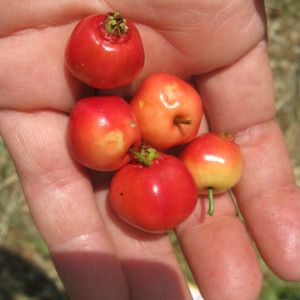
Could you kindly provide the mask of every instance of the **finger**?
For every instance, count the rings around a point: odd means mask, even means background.
[[[132,299],[141,299],[145,300],[160,299],[172,299],[177,300],[191,299],[190,293],[169,239],[166,234],[145,233],[126,224],[114,213],[109,203],[107,196],[107,192],[98,187],[96,195],[102,218],[110,235],[112,236],[117,249],[118,255],[124,270],[130,290]]]
[[[215,131],[236,132],[236,141],[240,144],[244,165],[244,170],[242,178],[235,191],[238,199],[238,203],[252,235],[264,259],[272,270],[279,276],[288,280],[300,280],[300,269],[295,267],[300,264],[300,222],[299,218],[300,208],[299,198],[300,194],[299,189],[296,188],[292,171],[281,133],[274,121],[275,112],[271,70],[268,63],[267,49],[265,42],[261,42],[254,49],[232,66],[198,78],[198,84],[209,120],[211,129]]]
[[[66,68],[64,60],[65,47],[75,24],[67,24],[62,26],[48,27],[42,30],[29,29],[23,32],[0,40],[0,108],[6,108],[18,110],[29,110],[37,108],[50,108],[61,111],[69,112],[77,99],[91,94],[92,90],[74,78]],[[153,43],[161,45],[160,51],[165,47],[166,56],[176,58],[177,53],[161,36],[145,26],[141,26],[141,33],[146,54],[148,58],[144,70],[144,74],[153,72],[157,62],[159,65],[158,58],[159,54],[150,55]],[[165,60],[161,67],[174,71],[174,64],[169,60]],[[182,60],[176,68],[180,68],[183,64]],[[122,88],[122,95],[125,93]],[[129,87],[129,93],[132,91]]]
[[[160,4],[155,1],[138,2],[134,1],[118,2],[118,9],[124,13],[129,15],[135,20],[141,20],[141,23],[147,25],[156,30],[156,40],[160,42],[153,41],[149,46],[149,52],[147,52],[147,57],[151,57],[150,64],[155,64],[160,71],[165,71],[185,77],[189,77],[193,74],[203,73],[230,64],[246,52],[253,45],[258,41],[265,31],[264,5],[262,1],[255,0],[246,2],[237,0],[231,1],[189,1],[188,5],[183,1],[166,1]],[[176,59],[164,50],[171,47],[173,48],[172,54],[176,53]],[[168,63],[168,69],[163,66]]]
[[[41,30],[29,29],[14,35],[0,39],[0,108],[7,108],[17,110],[29,110],[37,108],[50,108],[61,111],[69,112],[77,99],[91,94],[92,90],[74,78],[66,68],[64,60],[65,47],[75,24],[66,24],[61,26],[47,27]],[[181,69],[185,61],[181,58],[178,64],[173,63],[174,60],[178,61],[178,53],[162,36],[146,26],[140,26],[140,30],[147,58],[142,77],[152,72],[158,66],[162,69],[167,69],[171,72],[178,73],[178,69]],[[160,45],[159,52],[153,52],[153,43]],[[125,94],[123,87],[121,90],[121,96]],[[131,89],[129,86],[129,90],[126,94],[130,95]],[[162,55],[168,57],[168,59],[162,59]]]
[[[188,220],[179,226],[176,231],[182,248],[187,261],[201,292],[204,299],[257,299],[261,289],[262,280],[262,276],[256,255],[244,226],[237,217],[235,207],[228,194],[215,196],[215,212],[213,217],[208,216],[206,212],[208,207],[207,199],[202,197],[199,201],[195,210]]]
[[[67,116],[51,111],[38,111],[31,113],[21,113],[10,111],[0,111],[0,130],[16,165],[26,199],[38,228],[47,243],[61,277],[72,299],[97,299],[101,296],[105,299],[128,299],[128,291],[124,275],[113,245],[100,218],[90,182],[86,176],[73,162],[68,155],[65,140]]]
[[[3,24],[2,29],[6,37],[1,39],[0,50],[0,107],[10,108],[20,110],[26,110],[38,107],[43,108],[51,108],[68,112],[76,99],[85,95],[85,87],[73,78],[65,68],[63,59],[66,43],[76,22],[67,23],[87,15],[121,9],[124,14],[136,22],[141,35],[145,51],[145,65],[139,79],[130,86],[127,91],[122,88],[121,95],[129,96],[138,85],[141,79],[152,72],[165,71],[187,78],[194,73],[203,72],[232,63],[260,38],[264,29],[263,19],[261,18],[263,5],[258,1],[250,1],[246,4],[240,1],[231,1],[229,5],[221,1],[213,3],[198,1],[193,2],[190,9],[183,13],[183,4],[179,2],[171,2],[157,8],[157,13],[153,14],[153,2],[138,4],[134,1],[115,4],[109,1],[110,7],[103,1],[52,1],[48,3],[32,1],[16,1],[10,0],[3,3]],[[187,20],[196,20],[191,25]],[[235,46],[237,40],[240,47]],[[163,23],[160,17],[163,13]],[[222,34],[225,29],[226,35]]]
[[[108,5],[102,1],[93,1],[85,2],[87,1],[56,0],[52,1],[16,0],[9,0],[5,1],[1,1],[1,6],[0,17],[1,23],[0,32],[0,36],[6,36],[22,29],[36,27],[41,29],[47,26],[55,26],[68,23],[79,19],[84,16],[94,14],[96,10],[100,10],[100,9],[108,11],[109,9]]]
[[[51,108],[63,111],[69,111],[74,103],[76,99],[90,92],[87,87],[80,83],[71,76],[65,68],[64,59],[64,53],[66,44],[73,25],[65,25],[61,27],[51,27],[44,30],[31,30],[6,38],[0,39],[0,108],[10,108],[18,110],[28,110],[38,108]]]
[[[198,285],[204,299],[256,299],[260,293],[262,281],[262,276],[260,268],[257,258],[252,246],[251,241],[242,222],[237,218],[236,207],[229,195],[214,195],[215,203],[215,210],[213,218],[207,215],[208,207],[208,200],[205,196],[200,198],[196,208],[191,216],[183,223],[176,230],[180,244],[190,268]],[[199,134],[202,134],[208,131],[208,127],[207,118],[205,117],[201,123]]]

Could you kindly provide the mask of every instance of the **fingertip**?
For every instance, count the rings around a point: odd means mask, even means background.
[[[271,270],[280,278],[287,281],[300,281],[300,221],[299,217],[300,211],[300,190],[294,186],[290,186],[256,198],[251,205],[244,203],[244,215],[249,227],[251,233],[264,260]]]
[[[201,227],[197,227],[180,237],[182,247],[184,251],[199,288],[204,299],[220,299],[224,300],[228,299],[232,300],[239,299],[248,300],[258,299],[262,285],[262,272],[257,259],[256,255],[244,226],[240,220],[233,216],[227,216]]]

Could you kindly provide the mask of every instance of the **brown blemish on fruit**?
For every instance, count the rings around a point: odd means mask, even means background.
[[[230,141],[234,141],[234,137],[233,133],[221,132],[217,134],[219,135],[218,136],[226,140]]]
[[[165,93],[167,97],[171,99],[176,97],[177,87],[177,85],[173,82],[170,83],[166,85],[165,85],[164,89],[164,93]]]
[[[129,119],[128,124],[129,122],[130,127],[134,128],[138,125],[136,123],[133,119]]]

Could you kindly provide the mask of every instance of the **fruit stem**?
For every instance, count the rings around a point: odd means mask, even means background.
[[[209,187],[211,188],[208,188],[208,200],[209,202],[208,215],[212,216],[214,212],[214,201],[213,192],[213,188]]]
[[[128,30],[128,26],[126,24],[126,19],[123,18],[120,13],[116,12],[109,12],[107,15],[104,25],[106,32],[111,35],[118,35],[120,36],[126,34]]]
[[[130,147],[129,151],[134,157],[136,159],[141,162],[147,166],[150,166],[151,165],[151,161],[144,156],[139,152],[134,150],[131,148]]]
[[[184,124],[190,125],[192,124],[192,120],[188,119],[186,119],[179,117],[175,117],[174,122],[175,125]]]
[[[235,196],[232,190],[230,188],[229,190],[229,194],[232,200],[232,201],[236,201],[235,198]]]
[[[134,158],[138,160],[140,162],[147,166],[150,166],[155,159],[159,156],[159,153],[154,148],[150,147],[141,147],[143,148],[139,151],[137,151],[131,148],[129,150],[130,153],[133,154]]]

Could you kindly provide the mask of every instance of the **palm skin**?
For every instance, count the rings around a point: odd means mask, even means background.
[[[190,295],[167,236],[146,234],[126,226],[111,212],[106,200],[108,178],[97,175],[96,179],[74,163],[68,153],[65,140],[66,125],[69,111],[76,100],[93,92],[69,75],[64,66],[64,49],[69,35],[78,20],[87,15],[116,10],[136,22],[142,37],[146,54],[146,64],[142,75],[132,87],[116,92],[130,96],[141,78],[155,71],[166,71],[188,79],[192,76],[203,98],[209,124],[212,130],[236,133],[236,141],[240,144],[244,162],[244,176],[234,192],[250,233],[267,264],[279,276],[288,280],[300,280],[300,251],[299,191],[296,187],[280,131],[273,120],[275,112],[272,89],[272,81],[264,39],[265,27],[263,8],[260,1],[151,1],[10,1],[2,1],[0,38],[0,129],[15,163],[23,189],[34,219],[49,248],[58,271],[72,299],[190,299]],[[261,287],[261,272],[246,229],[236,215],[235,208],[227,194],[216,200],[216,214],[211,218],[204,215],[206,199],[201,199],[193,215],[176,230],[181,246],[198,285],[205,299],[256,299]]]

